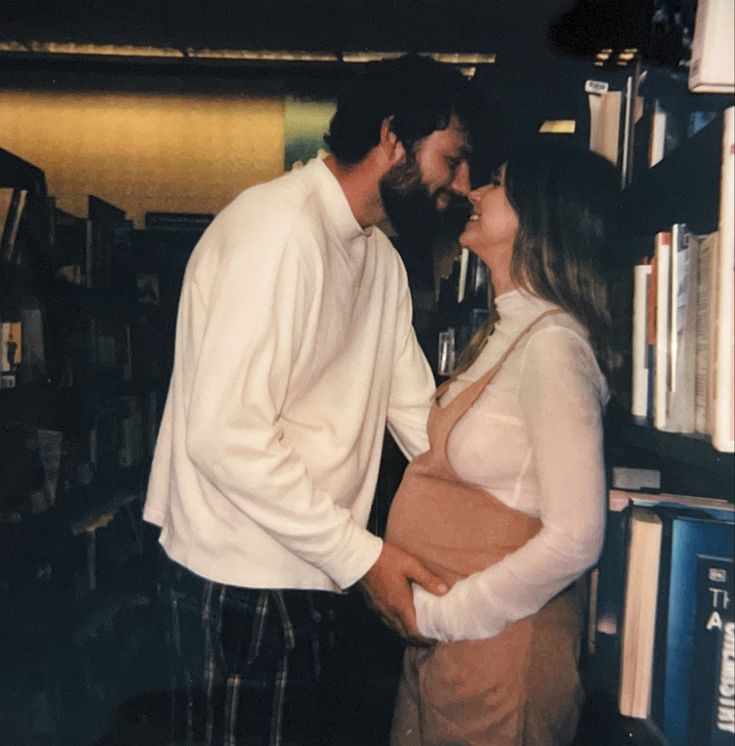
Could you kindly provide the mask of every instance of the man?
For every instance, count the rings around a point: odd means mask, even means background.
[[[412,330],[410,296],[401,259],[377,225],[388,217],[398,224],[405,205],[445,209],[454,196],[468,193],[467,136],[461,124],[467,85],[456,71],[425,58],[407,57],[373,64],[340,99],[326,139],[331,155],[275,180],[246,190],[217,216],[193,252],[183,281],[177,326],[174,369],[154,459],[144,517],[161,528],[163,555],[162,596],[168,606],[184,708],[179,718],[196,732],[196,708],[205,708],[207,743],[300,744],[315,740],[313,710],[329,669],[329,649],[339,611],[340,591],[359,583],[377,612],[404,637],[418,636],[409,583],[416,582],[435,594],[447,590],[414,558],[366,531],[386,423],[407,457],[428,449],[424,427],[435,382]]]

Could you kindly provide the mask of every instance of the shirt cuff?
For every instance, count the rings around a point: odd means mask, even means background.
[[[491,638],[503,631],[508,622],[498,616],[492,617],[489,609],[478,618],[472,611],[472,606],[464,597],[469,589],[461,582],[443,596],[435,596],[415,583],[413,587],[413,599],[417,617],[417,626],[420,633],[425,637],[443,642],[451,642]],[[484,606],[482,599],[476,599]]]
[[[353,585],[365,575],[378,559],[383,547],[383,540],[351,521],[347,529],[346,536],[341,548],[319,567],[343,590]]]

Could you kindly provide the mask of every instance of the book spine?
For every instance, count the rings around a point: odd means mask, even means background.
[[[690,718],[689,723],[689,743],[707,746],[728,746],[732,744],[735,731],[735,678],[733,667],[735,660],[735,631],[732,588],[734,562],[732,558],[699,555],[697,559],[697,569],[695,593],[695,620],[693,662],[690,680],[689,699]]]
[[[693,433],[695,429],[695,414],[694,409],[695,389],[696,307],[698,239],[680,223],[677,232],[677,244],[672,240],[672,270],[670,340],[671,376],[670,380],[668,425],[671,430],[684,433]]]
[[[734,349],[735,341],[735,299],[734,295],[735,249],[735,107],[729,107],[724,113],[719,221],[719,251],[717,269],[717,302],[715,342],[716,369],[714,382],[712,443],[718,451],[735,452],[735,419],[733,395],[735,371]]]
[[[654,416],[654,426],[659,429],[667,429],[667,408],[670,360],[669,355],[669,280],[671,261],[671,233],[667,231],[660,231],[655,238],[655,252],[657,276],[656,281],[656,312],[654,394],[653,412]]]
[[[735,67],[733,63],[735,48],[735,17],[733,0],[698,0],[691,51],[691,61],[688,79],[689,90],[696,93],[735,93]]]
[[[712,263],[715,252],[716,234],[710,234],[703,237],[700,243],[697,258],[698,269],[697,274],[696,321],[695,366],[695,432],[702,434],[709,433],[708,420],[709,375],[710,361],[710,340],[711,330],[710,315],[712,303],[712,297],[710,285],[712,277]]]
[[[655,253],[651,261],[651,271],[648,276],[647,289],[646,324],[646,336],[648,379],[648,396],[646,417],[649,424],[653,423],[654,414],[653,414],[655,394],[656,346],[656,308],[658,271]]]
[[[648,159],[648,166],[652,167],[659,163],[664,157],[666,153],[665,147],[666,139],[667,113],[657,98],[653,105],[653,110],[651,116],[651,126]]]
[[[633,316],[632,341],[632,405],[631,412],[633,416],[646,417],[648,413],[648,400],[649,396],[648,383],[648,363],[646,325],[647,319],[647,288],[651,271],[651,264],[642,264],[634,267]]]
[[[661,520],[654,512],[643,508],[633,508],[630,521],[630,540],[628,549],[621,654],[621,668],[619,698],[619,710],[621,714],[630,717],[648,718],[651,711],[656,609],[660,558]]]
[[[668,303],[669,307],[668,340],[668,349],[670,361],[667,379],[668,398],[667,407],[669,410],[671,394],[677,389],[677,363],[682,325],[682,312],[686,304],[686,295],[685,290],[688,266],[685,239],[686,225],[682,223],[676,223],[671,226],[671,259],[669,271],[669,282]]]

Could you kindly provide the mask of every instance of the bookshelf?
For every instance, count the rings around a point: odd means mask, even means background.
[[[660,473],[660,493],[718,498],[727,506],[735,498],[733,453],[714,447],[708,418],[705,432],[677,432],[677,423],[665,430],[654,427],[650,402],[648,416],[633,416],[631,334],[633,327],[633,266],[646,256],[653,260],[657,235],[680,223],[695,239],[686,249],[699,271],[699,239],[722,229],[723,139],[727,109],[733,105],[732,93],[696,95],[687,89],[687,67],[677,58],[677,70],[663,70],[640,64],[631,75],[635,83],[629,88],[640,94],[640,118],[627,123],[631,152],[621,154],[632,175],[620,198],[626,225],[612,301],[615,336],[626,363],[611,379],[613,398],[604,421],[607,465],[650,470]],[[699,675],[711,685],[714,674],[691,671],[684,666],[673,675],[677,662],[693,659],[692,647],[685,647],[677,631],[688,628],[688,644],[701,651],[703,633],[694,626],[694,607],[706,593],[706,579],[690,575],[686,609],[675,605],[673,566],[694,566],[708,541],[702,539],[696,553],[679,540],[680,524],[714,527],[708,536],[732,534],[729,509],[717,518],[687,508],[667,507],[662,499],[646,508],[661,524],[661,554],[654,585],[639,592],[638,599],[653,594],[655,635],[644,656],[653,655],[653,671],[648,680],[651,699],[647,716],[622,716],[619,711],[619,683],[631,672],[621,670],[628,607],[635,608],[624,582],[642,569],[630,567],[631,512],[617,513],[611,502],[604,555],[593,576],[593,597],[608,572],[603,598],[596,596],[589,620],[591,638],[583,657],[589,695],[587,721],[600,720],[609,725],[609,734],[597,741],[602,744],[632,743],[659,746],[720,743],[713,714],[701,689],[695,689],[692,676]],[[659,107],[667,112],[675,146],[649,168],[649,146],[654,134],[653,112]],[[732,542],[719,542],[718,561],[731,566]],[[616,606],[616,622],[598,614],[599,608],[610,609]],[[694,390],[694,374],[684,382]],[[611,586],[619,596],[611,602]],[[673,248],[671,262],[678,261]],[[649,378],[649,397],[654,386]],[[650,321],[650,294],[647,307]]]
[[[19,190],[24,196],[12,243],[5,232],[10,220],[0,224],[4,237],[0,266],[0,327],[3,331],[0,403],[0,632],[0,650],[9,672],[0,684],[0,730],[16,723],[48,744],[91,742],[108,711],[125,698],[124,683],[133,681],[134,657],[162,645],[153,615],[155,535],[141,520],[142,499],[171,367],[178,292],[188,255],[212,216],[159,216],[154,226],[136,229],[121,209],[90,195],[88,216],[78,217],[59,210],[47,190],[43,171],[11,153],[0,151],[0,187],[7,210]],[[9,349],[7,338],[11,331],[18,339],[17,348]]]
[[[676,222],[686,222],[696,231],[702,233],[716,229],[719,203],[722,126],[721,112],[715,119],[653,167],[640,173],[623,193],[624,211],[629,221],[628,230],[633,235],[652,233]]]

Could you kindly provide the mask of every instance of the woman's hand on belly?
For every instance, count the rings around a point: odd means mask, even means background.
[[[366,574],[359,582],[371,606],[387,625],[412,644],[425,645],[435,642],[423,637],[418,631],[411,584],[415,583],[437,596],[446,593],[448,589],[445,583],[425,567],[417,558],[392,544],[385,542],[379,558]]]

